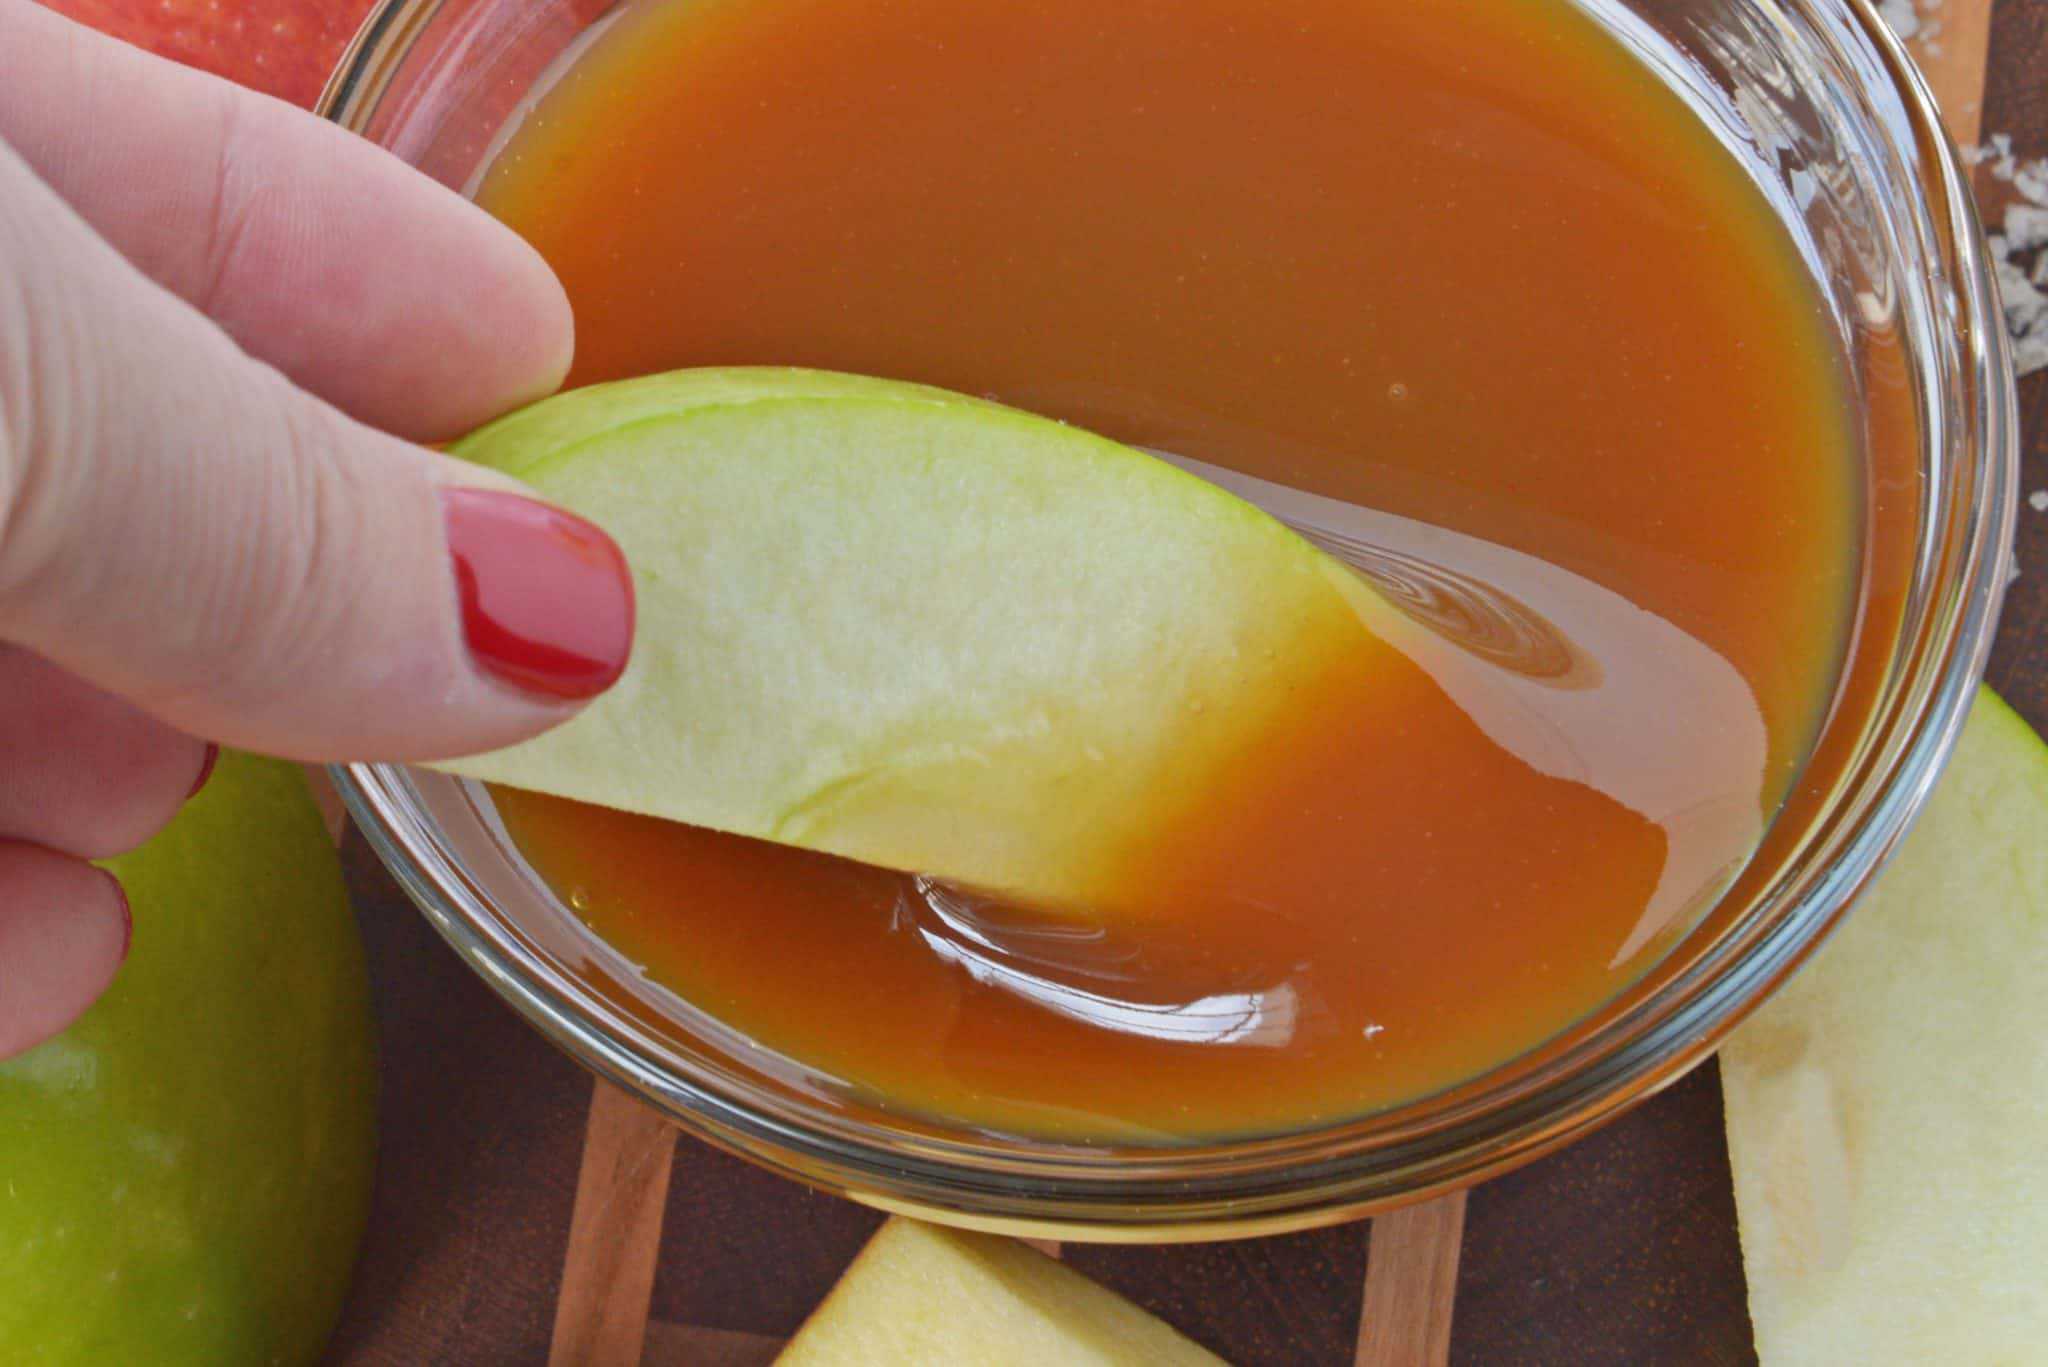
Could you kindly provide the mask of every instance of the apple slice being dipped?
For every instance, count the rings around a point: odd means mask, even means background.
[[[640,608],[634,658],[620,684],[565,726],[518,746],[437,766],[454,773],[910,870],[1054,904],[1101,903],[1122,883],[1117,871],[1312,681],[1390,610],[1352,572],[1246,502],[1148,455],[1050,420],[921,386],[803,370],[737,369],[681,372],[573,391],[504,418],[457,443],[456,454],[508,473],[614,534],[632,563]]]

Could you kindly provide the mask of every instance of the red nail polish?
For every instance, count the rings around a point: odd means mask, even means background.
[[[465,638],[474,659],[489,673],[528,691],[562,699],[583,699],[602,692],[621,676],[630,653],[634,622],[633,588],[624,557],[607,533],[581,518],[519,495],[491,490],[451,487],[441,490],[447,540],[457,582]]]
[[[132,946],[133,934],[133,923],[132,908],[124,887],[115,875],[107,874],[107,878],[113,886],[122,916],[123,936],[117,963],[124,963]]]
[[[186,796],[188,802],[199,794],[211,777],[219,757],[219,748],[217,744],[208,743],[205,748],[200,769]]]

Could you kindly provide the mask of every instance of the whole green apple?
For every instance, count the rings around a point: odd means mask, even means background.
[[[364,958],[332,845],[295,765],[224,753],[209,784],[154,841],[108,864],[126,885],[135,919],[131,953],[110,991],[63,1035],[0,1065],[0,1361],[9,1364],[292,1364],[316,1357],[335,1321],[365,1221],[374,1157],[374,1055]]]

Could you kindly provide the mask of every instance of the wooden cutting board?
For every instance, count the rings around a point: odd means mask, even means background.
[[[675,1132],[639,1104],[591,1079],[520,1022],[436,938],[356,834],[343,834],[344,857],[372,960],[383,1041],[382,1160],[370,1238],[331,1358],[345,1364],[699,1364],[728,1367],[766,1362],[827,1290],[882,1217],[769,1175]],[[1174,1248],[1066,1247],[1069,1261],[1238,1364],[1615,1363],[1753,1363],[1715,1070],[1710,1064],[1576,1146],[1470,1192],[1362,1224],[1281,1237]],[[1940,0],[1924,7],[1917,53],[1962,145],[1988,128],[2010,132],[2021,153],[2048,153],[2048,0]],[[2048,731],[2048,514],[2022,507],[2021,578],[2012,590],[1991,672],[1992,683],[2038,727]],[[2048,490],[2048,374],[2022,385],[2027,490]]]

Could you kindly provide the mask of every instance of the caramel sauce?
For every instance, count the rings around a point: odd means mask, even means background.
[[[1447,1085],[1538,1043],[1623,987],[1735,877],[1799,772],[1838,668],[1858,570],[1863,494],[1842,364],[1796,247],[1737,161],[1682,101],[1575,9],[1552,0],[1121,0],[666,0],[630,8],[570,67],[500,154],[478,197],[550,259],[577,309],[577,384],[688,365],[795,364],[899,377],[992,396],[1170,454],[1264,504],[1351,562],[1406,612],[1401,632],[1344,642],[1206,792],[1185,794],[1125,875],[1145,917],[1081,920],[830,858],[508,790],[495,795],[507,828],[538,871],[647,976],[796,1063],[897,1108],[1015,1132],[1181,1138],[1264,1132],[1365,1111]]]

